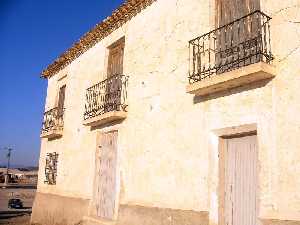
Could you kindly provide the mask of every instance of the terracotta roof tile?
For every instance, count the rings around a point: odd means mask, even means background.
[[[110,34],[132,18],[140,12],[145,8],[152,4],[155,0],[127,0],[117,9],[108,17],[98,24],[88,32],[81,37],[80,40],[73,44],[73,46],[66,51],[61,55],[51,64],[42,72],[42,77],[47,78],[52,76],[64,68],[77,58],[82,54],[92,47],[98,42]]]

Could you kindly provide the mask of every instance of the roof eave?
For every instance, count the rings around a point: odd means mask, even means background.
[[[98,24],[88,32],[83,35],[78,41],[73,44],[74,45],[62,54],[51,64],[44,70],[42,71],[41,76],[43,78],[48,78],[54,75],[63,69],[70,64],[77,58],[92,47],[101,40],[106,37],[114,31],[130,20],[140,12],[147,7],[157,0],[128,0],[125,2],[113,12],[111,16],[108,17]]]

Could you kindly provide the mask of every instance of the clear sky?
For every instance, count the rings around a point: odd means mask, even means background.
[[[6,0],[0,0],[0,164],[6,163],[5,152],[1,149],[6,146],[11,146],[14,150],[12,154],[12,163],[22,165],[37,165],[38,161],[40,145],[40,138],[39,138],[45,99],[47,83],[45,79],[40,78],[41,71],[57,57],[97,23],[111,14],[111,12],[121,4],[124,0]]]

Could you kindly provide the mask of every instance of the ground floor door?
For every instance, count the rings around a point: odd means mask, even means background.
[[[94,199],[96,207],[97,216],[106,219],[113,219],[115,210],[116,202],[116,188],[117,154],[117,140],[118,132],[114,130],[113,132],[103,133],[100,135],[99,145],[99,151],[97,155],[96,163],[96,167],[95,188]]]
[[[224,176],[225,180],[224,185],[224,198],[225,202],[224,217],[225,225],[257,225],[258,207],[257,197],[258,181],[258,162],[257,139],[256,135],[247,136],[232,138],[225,138],[225,172]]]

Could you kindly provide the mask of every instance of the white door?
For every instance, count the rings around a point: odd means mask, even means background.
[[[95,189],[94,199],[96,206],[97,216],[106,219],[113,219],[115,210],[116,202],[115,204],[116,198],[116,173],[117,167],[116,169],[117,163],[117,138],[118,134],[116,130],[112,132],[104,133],[101,135],[100,146],[100,150],[99,154],[97,158],[96,168]]]
[[[225,225],[257,225],[258,206],[257,202],[258,174],[257,136],[255,135],[237,138],[226,139],[225,166]]]

